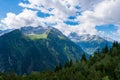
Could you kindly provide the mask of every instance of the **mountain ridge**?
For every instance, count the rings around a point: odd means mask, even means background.
[[[32,39],[29,37],[28,36],[29,34],[25,35],[26,33],[30,31],[30,33],[31,35],[31,32],[34,32],[33,29],[28,31],[22,31],[26,28],[21,29],[17,29],[5,34],[0,37],[0,71],[5,72],[11,71],[12,70],[17,73],[20,74],[28,73],[26,74],[28,74],[32,72],[33,71],[44,71],[52,69],[54,69],[56,65],[61,64],[63,65],[64,64],[68,61],[71,60],[75,61],[77,59],[79,60],[84,52],[82,49],[73,42],[70,40],[59,31],[57,29],[51,28],[49,33],[47,33],[47,37],[46,39],[42,38],[41,37]],[[49,27],[48,29],[45,30],[49,30]],[[38,36],[40,34],[39,32]],[[42,33],[43,34],[45,31]],[[33,34],[32,37],[34,36]]]
[[[85,51],[87,51],[85,52],[91,55],[93,55],[96,50],[98,49],[102,50],[102,48],[103,48],[107,45],[109,48],[113,46],[112,45],[113,41],[110,41],[106,40],[103,38],[97,35],[92,35],[88,34],[80,35],[81,36],[77,35],[77,33],[71,33],[68,37],[74,42],[78,45]]]

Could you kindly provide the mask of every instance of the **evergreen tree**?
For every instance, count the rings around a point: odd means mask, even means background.
[[[119,47],[119,43],[116,41],[113,42],[113,47]]]
[[[56,72],[62,69],[62,66],[60,62],[59,65],[56,66],[54,71]]]
[[[108,53],[108,46],[107,45],[103,48],[102,53]]]
[[[84,53],[81,58],[81,61],[87,61],[86,56]]]

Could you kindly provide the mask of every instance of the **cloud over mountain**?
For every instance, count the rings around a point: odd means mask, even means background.
[[[96,26],[99,26],[104,27],[100,25],[114,24],[116,28],[117,26],[117,30],[116,32],[112,32],[109,34],[108,35],[120,36],[118,33],[119,33],[120,33],[120,10],[119,12],[120,5],[120,1],[118,0],[73,0],[75,1],[71,0],[26,0],[23,2],[19,3],[19,6],[23,7],[23,11],[22,12],[18,14],[12,13],[8,13],[6,19],[5,17],[2,21],[1,19],[2,25],[3,23],[9,28],[18,28],[22,26],[36,26],[40,25],[45,26],[52,26],[57,28],[67,35],[72,32],[76,32],[80,35],[81,34],[102,34],[105,32],[101,31],[97,31]],[[41,17],[38,15],[39,13],[45,15],[43,14],[47,14],[50,16]],[[75,22],[79,24],[76,24],[72,25],[69,23],[75,23]],[[70,17],[75,17],[71,19]],[[117,32],[117,35],[114,34],[116,34]],[[66,22],[68,23],[65,23]]]

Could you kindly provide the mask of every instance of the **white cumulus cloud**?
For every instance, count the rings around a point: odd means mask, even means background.
[[[34,26],[43,25],[43,24],[40,19],[37,15],[37,11],[27,10],[29,9],[24,9],[21,13],[17,15],[13,13],[7,13],[7,17],[4,19],[0,21],[8,26],[8,28],[18,28],[26,26]]]
[[[25,0],[25,2],[23,2],[19,3],[19,6],[23,7],[23,11],[22,12],[18,14],[12,13],[8,13],[6,18],[2,19],[1,22],[1,23],[6,25],[7,27],[11,28],[19,28],[25,26],[36,26],[40,25],[45,26],[47,22],[47,24],[51,24],[55,23],[56,24],[52,26],[55,27],[62,31],[64,34],[69,35],[69,33],[73,32],[77,32],[79,35],[84,34],[98,34],[102,33],[103,34],[105,32],[98,31],[96,30],[96,26],[104,25],[108,24],[112,24],[118,27],[118,29],[116,33],[119,33],[120,35],[120,10],[119,12],[120,4],[120,0],[73,0],[75,1],[71,0]],[[76,18],[70,21],[77,21],[78,23],[78,25],[67,25],[64,21],[70,20],[67,18],[71,16],[75,16]],[[44,18],[40,18],[37,14],[39,11],[44,13],[51,14],[50,16]],[[79,16],[78,14],[79,12]],[[115,34],[114,32],[113,34]],[[116,36],[118,36],[117,34]]]

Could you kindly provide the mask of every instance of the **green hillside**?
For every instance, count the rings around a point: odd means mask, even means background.
[[[37,34],[39,35],[34,34],[32,35],[28,35],[28,36],[31,40],[42,39],[47,39],[47,34]]]
[[[84,52],[81,48],[71,41],[59,31],[58,30],[53,28],[49,28],[45,29],[41,27],[35,28],[30,27],[24,29],[24,28],[20,30],[15,30],[0,37],[0,71],[6,73],[10,71],[13,71],[20,75],[26,73],[24,74],[28,74],[32,72],[33,71],[43,71],[54,70],[55,66],[61,63],[63,65],[68,61],[71,59],[74,61],[77,59],[80,59],[82,55]],[[59,38],[60,35],[64,39]],[[66,51],[65,49],[64,51],[64,47],[67,47]],[[31,33],[33,33],[36,35],[31,35]],[[41,34],[41,31],[45,31],[43,32]]]
[[[63,67],[60,65],[55,67],[57,68],[53,71],[41,72],[42,73],[37,72],[33,72],[29,75],[25,75],[19,76],[14,73],[9,73],[5,74],[1,73],[0,79],[3,80],[120,80],[120,44],[119,44],[116,42],[114,42],[112,47],[109,51],[106,45],[105,49],[104,47],[102,51],[103,52],[95,52],[95,55],[92,57],[91,57],[87,60],[85,56],[86,55],[83,55],[80,61],[75,61],[77,62],[73,64],[72,61],[67,62]]]

